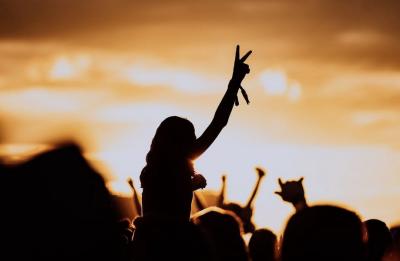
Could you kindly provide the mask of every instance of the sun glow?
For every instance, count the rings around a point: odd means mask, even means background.
[[[266,70],[261,74],[260,79],[266,92],[271,95],[283,95],[285,92],[287,88],[287,79],[286,75],[283,71],[277,70]]]
[[[293,101],[293,102],[298,101],[301,97],[302,92],[302,88],[300,84],[296,81],[289,80],[285,72],[281,70],[266,70],[261,73],[259,78],[262,85],[267,95],[274,96],[287,96],[288,100]]]
[[[88,69],[91,63],[89,57],[81,55],[71,59],[64,56],[57,58],[52,67],[49,73],[50,79],[55,80],[65,80],[77,77]]]

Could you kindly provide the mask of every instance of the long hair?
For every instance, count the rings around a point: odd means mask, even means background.
[[[188,155],[196,139],[193,125],[189,120],[175,116],[172,116],[165,119],[159,126],[152,141],[150,149],[146,157],[146,165],[143,169],[140,177],[142,188],[146,183],[146,182],[155,178],[162,178],[162,175],[187,175],[192,176],[194,172],[193,164]]]

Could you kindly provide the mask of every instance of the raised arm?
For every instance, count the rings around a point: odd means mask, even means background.
[[[248,208],[252,208],[253,202],[260,186],[261,182],[261,181],[265,175],[265,171],[259,167],[256,167],[257,175],[258,173],[258,178],[256,184],[250,197],[245,207]]]
[[[216,111],[213,119],[210,124],[204,132],[196,141],[190,156],[193,159],[199,157],[214,141],[221,131],[227,124],[236,99],[237,99],[237,93],[240,88],[244,91],[241,91],[245,94],[244,90],[241,87],[241,83],[244,78],[246,74],[250,72],[249,66],[243,62],[245,61],[252,52],[252,51],[247,52],[241,59],[240,54],[239,46],[237,46],[236,50],[234,66],[232,78],[229,82],[227,90],[224,95]],[[248,98],[245,96],[246,100]]]
[[[217,199],[217,207],[218,207],[222,208],[225,202],[225,198],[226,184],[226,175],[223,175],[221,178],[222,184],[221,189],[219,195]]]
[[[133,194],[133,204],[138,215],[139,216],[143,215],[142,214],[142,208],[138,193],[135,187],[132,179],[130,177],[128,180],[128,183],[132,190]]]

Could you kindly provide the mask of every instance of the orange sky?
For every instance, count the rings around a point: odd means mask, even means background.
[[[245,202],[255,179],[253,165],[260,165],[270,170],[257,200],[255,218],[258,225],[271,227],[276,231],[280,230],[292,209],[273,194],[277,187],[276,179],[304,176],[306,189],[310,202],[334,202],[356,209],[363,218],[381,218],[389,224],[400,222],[399,196],[400,143],[396,136],[400,129],[399,105],[400,101],[400,22],[398,1],[287,1],[227,1],[113,1],[109,0],[71,1],[10,1],[0,1],[0,137],[3,143],[3,154],[19,153],[56,139],[71,137],[81,142],[90,157],[107,168],[106,177],[111,181],[123,181],[128,175],[137,180],[156,127],[167,115],[185,116],[195,124],[197,136],[207,126],[225,89],[231,73],[235,44],[240,43],[243,51],[253,49],[253,54],[248,60],[252,71],[244,83],[252,103],[235,108],[228,126],[207,153],[196,163],[198,171],[207,177],[210,189],[218,189],[220,174],[228,173],[228,199]]]

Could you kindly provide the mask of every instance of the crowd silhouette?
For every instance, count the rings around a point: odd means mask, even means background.
[[[232,78],[210,124],[201,136],[196,138],[194,126],[189,120],[174,116],[165,119],[157,129],[146,157],[146,164],[140,175],[141,196],[132,179],[127,180],[133,192],[132,203],[138,216],[134,219],[122,218],[102,177],[86,160],[79,146],[73,143],[56,144],[53,148],[18,164],[0,164],[1,221],[0,226],[1,247],[0,260],[121,260],[125,261],[164,260],[267,261],[271,260],[292,261],[314,260],[391,261],[400,260],[400,227],[388,228],[383,221],[372,219],[363,222],[354,211],[331,205],[308,206],[301,176],[298,180],[278,181],[281,190],[274,193],[284,201],[293,205],[294,213],[289,219],[281,238],[266,228],[257,228],[252,220],[253,203],[266,171],[256,167],[258,178],[248,202],[243,206],[234,202],[227,202],[225,198],[226,176],[222,176],[222,188],[213,205],[203,201],[195,191],[208,185],[204,176],[196,172],[192,162],[206,151],[227,124],[234,105],[239,105],[238,93],[239,89],[248,104],[249,99],[242,85],[243,78],[251,71],[245,62],[251,51],[241,56],[237,45]],[[249,242],[244,241],[244,234],[250,234]],[[193,214],[192,201],[198,211]]]

